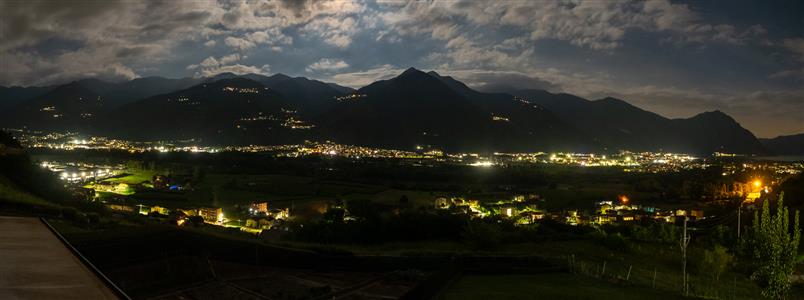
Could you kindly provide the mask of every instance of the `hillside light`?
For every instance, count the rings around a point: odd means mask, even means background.
[[[762,183],[760,180],[755,180],[753,183],[756,188],[761,187]]]

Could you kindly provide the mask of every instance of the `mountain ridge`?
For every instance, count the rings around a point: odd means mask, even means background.
[[[420,144],[460,151],[467,149],[489,151],[573,150],[582,152],[627,150],[640,151],[667,151],[706,154],[725,152],[756,154],[769,154],[768,147],[728,115],[720,111],[704,112],[686,119],[670,119],[635,106],[623,100],[611,97],[589,100],[570,94],[533,89],[486,92],[477,91],[450,76],[443,76],[434,71],[424,72],[414,68],[409,68],[393,78],[376,81],[357,90],[304,77],[293,77],[279,73],[271,75],[222,73],[204,78],[169,79],[156,76],[140,78],[120,83],[112,83],[90,78],[74,81],[64,85],[79,85],[86,89],[79,98],[93,97],[103,104],[86,113],[94,115],[152,104],[152,98],[175,97],[177,92],[225,82],[236,83],[242,88],[264,88],[264,92],[299,114],[294,116],[300,120],[317,123],[315,129],[305,130],[303,136],[323,139],[333,138],[348,143],[408,149]],[[35,96],[18,104],[5,115],[13,115],[20,110],[29,111],[23,104],[32,105],[45,94],[56,99],[75,96],[73,92],[60,96],[62,85],[53,88],[27,91]],[[85,120],[79,128],[100,127],[91,120]],[[256,142],[275,142],[269,135],[260,140],[252,135]],[[66,121],[64,128],[78,125]],[[253,106],[241,105],[238,109],[245,110]],[[257,102],[266,100],[261,97],[251,99]],[[238,111],[238,115],[247,115],[248,111]],[[0,87],[0,95],[9,88]],[[212,115],[208,121],[217,124]],[[247,99],[242,95],[231,99]],[[220,97],[232,97],[221,93]],[[184,115],[183,110],[174,113]],[[32,116],[30,112],[21,116]]]
[[[800,134],[786,135],[781,135],[774,138],[760,139],[760,142],[772,151],[775,155],[804,155],[804,133],[798,133]]]

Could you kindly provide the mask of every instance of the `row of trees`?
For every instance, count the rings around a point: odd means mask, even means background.
[[[744,241],[748,256],[747,264],[751,266],[752,271],[751,278],[758,282],[762,288],[762,296],[777,299],[783,299],[790,289],[791,285],[791,277],[796,265],[800,260],[798,253],[801,231],[799,225],[799,211],[794,212],[793,223],[790,222],[790,212],[783,202],[784,194],[781,194],[776,207],[776,212],[773,214],[768,201],[764,201],[761,212],[755,212],[750,234]]]

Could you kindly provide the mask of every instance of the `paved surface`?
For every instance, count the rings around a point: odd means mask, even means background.
[[[112,291],[91,271],[37,218],[7,217],[0,216],[0,299],[118,299]]]

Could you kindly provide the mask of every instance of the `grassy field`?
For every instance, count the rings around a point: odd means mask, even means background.
[[[569,274],[539,274],[537,275],[470,275],[462,276],[452,283],[438,299],[442,300],[501,299],[549,299],[553,300],[568,299],[612,299],[623,300],[652,299],[656,300],[665,299],[678,299],[683,298],[676,294],[663,292],[645,288],[621,286],[595,279]]]
[[[334,249],[365,255],[374,255],[427,256],[431,255],[450,256],[474,255],[491,256],[536,256],[552,258],[566,262],[569,256],[574,256],[576,273],[580,279],[564,278],[560,280],[581,280],[596,288],[601,287],[591,283],[598,282],[610,285],[606,280],[611,280],[623,282],[621,286],[614,286],[611,297],[618,295],[616,290],[626,291],[631,290],[635,293],[640,293],[644,290],[674,295],[681,287],[680,253],[677,245],[640,242],[631,242],[629,249],[611,249],[592,239],[579,240],[536,242],[505,244],[491,250],[477,251],[458,241],[437,241],[401,242],[371,245],[328,245]],[[720,280],[713,280],[698,269],[696,259],[703,250],[697,246],[690,246],[689,253],[688,267],[691,292],[700,297],[727,299],[760,299],[759,288],[744,275],[728,271],[721,275]],[[491,294],[484,294],[487,299],[507,299],[519,295],[528,299],[597,299],[584,297],[574,298],[577,294],[572,294],[565,298],[532,298],[521,288],[516,293],[506,294],[509,289],[504,280],[485,287]],[[282,242],[283,246],[314,249],[316,245],[310,244]],[[462,299],[463,292],[453,292],[453,296],[443,299]],[[531,282],[519,281],[524,287],[534,283],[539,288],[537,281]],[[594,289],[586,291],[592,293]]]
[[[135,184],[139,184],[143,182],[152,180],[153,176],[157,174],[157,171],[143,170],[134,170],[128,169],[123,176],[110,178],[103,181],[118,183],[124,183],[132,185]]]
[[[41,198],[18,188],[10,181],[5,177],[0,175],[0,203],[6,203],[14,205],[33,206],[47,208],[59,208],[59,205],[49,202]]]

